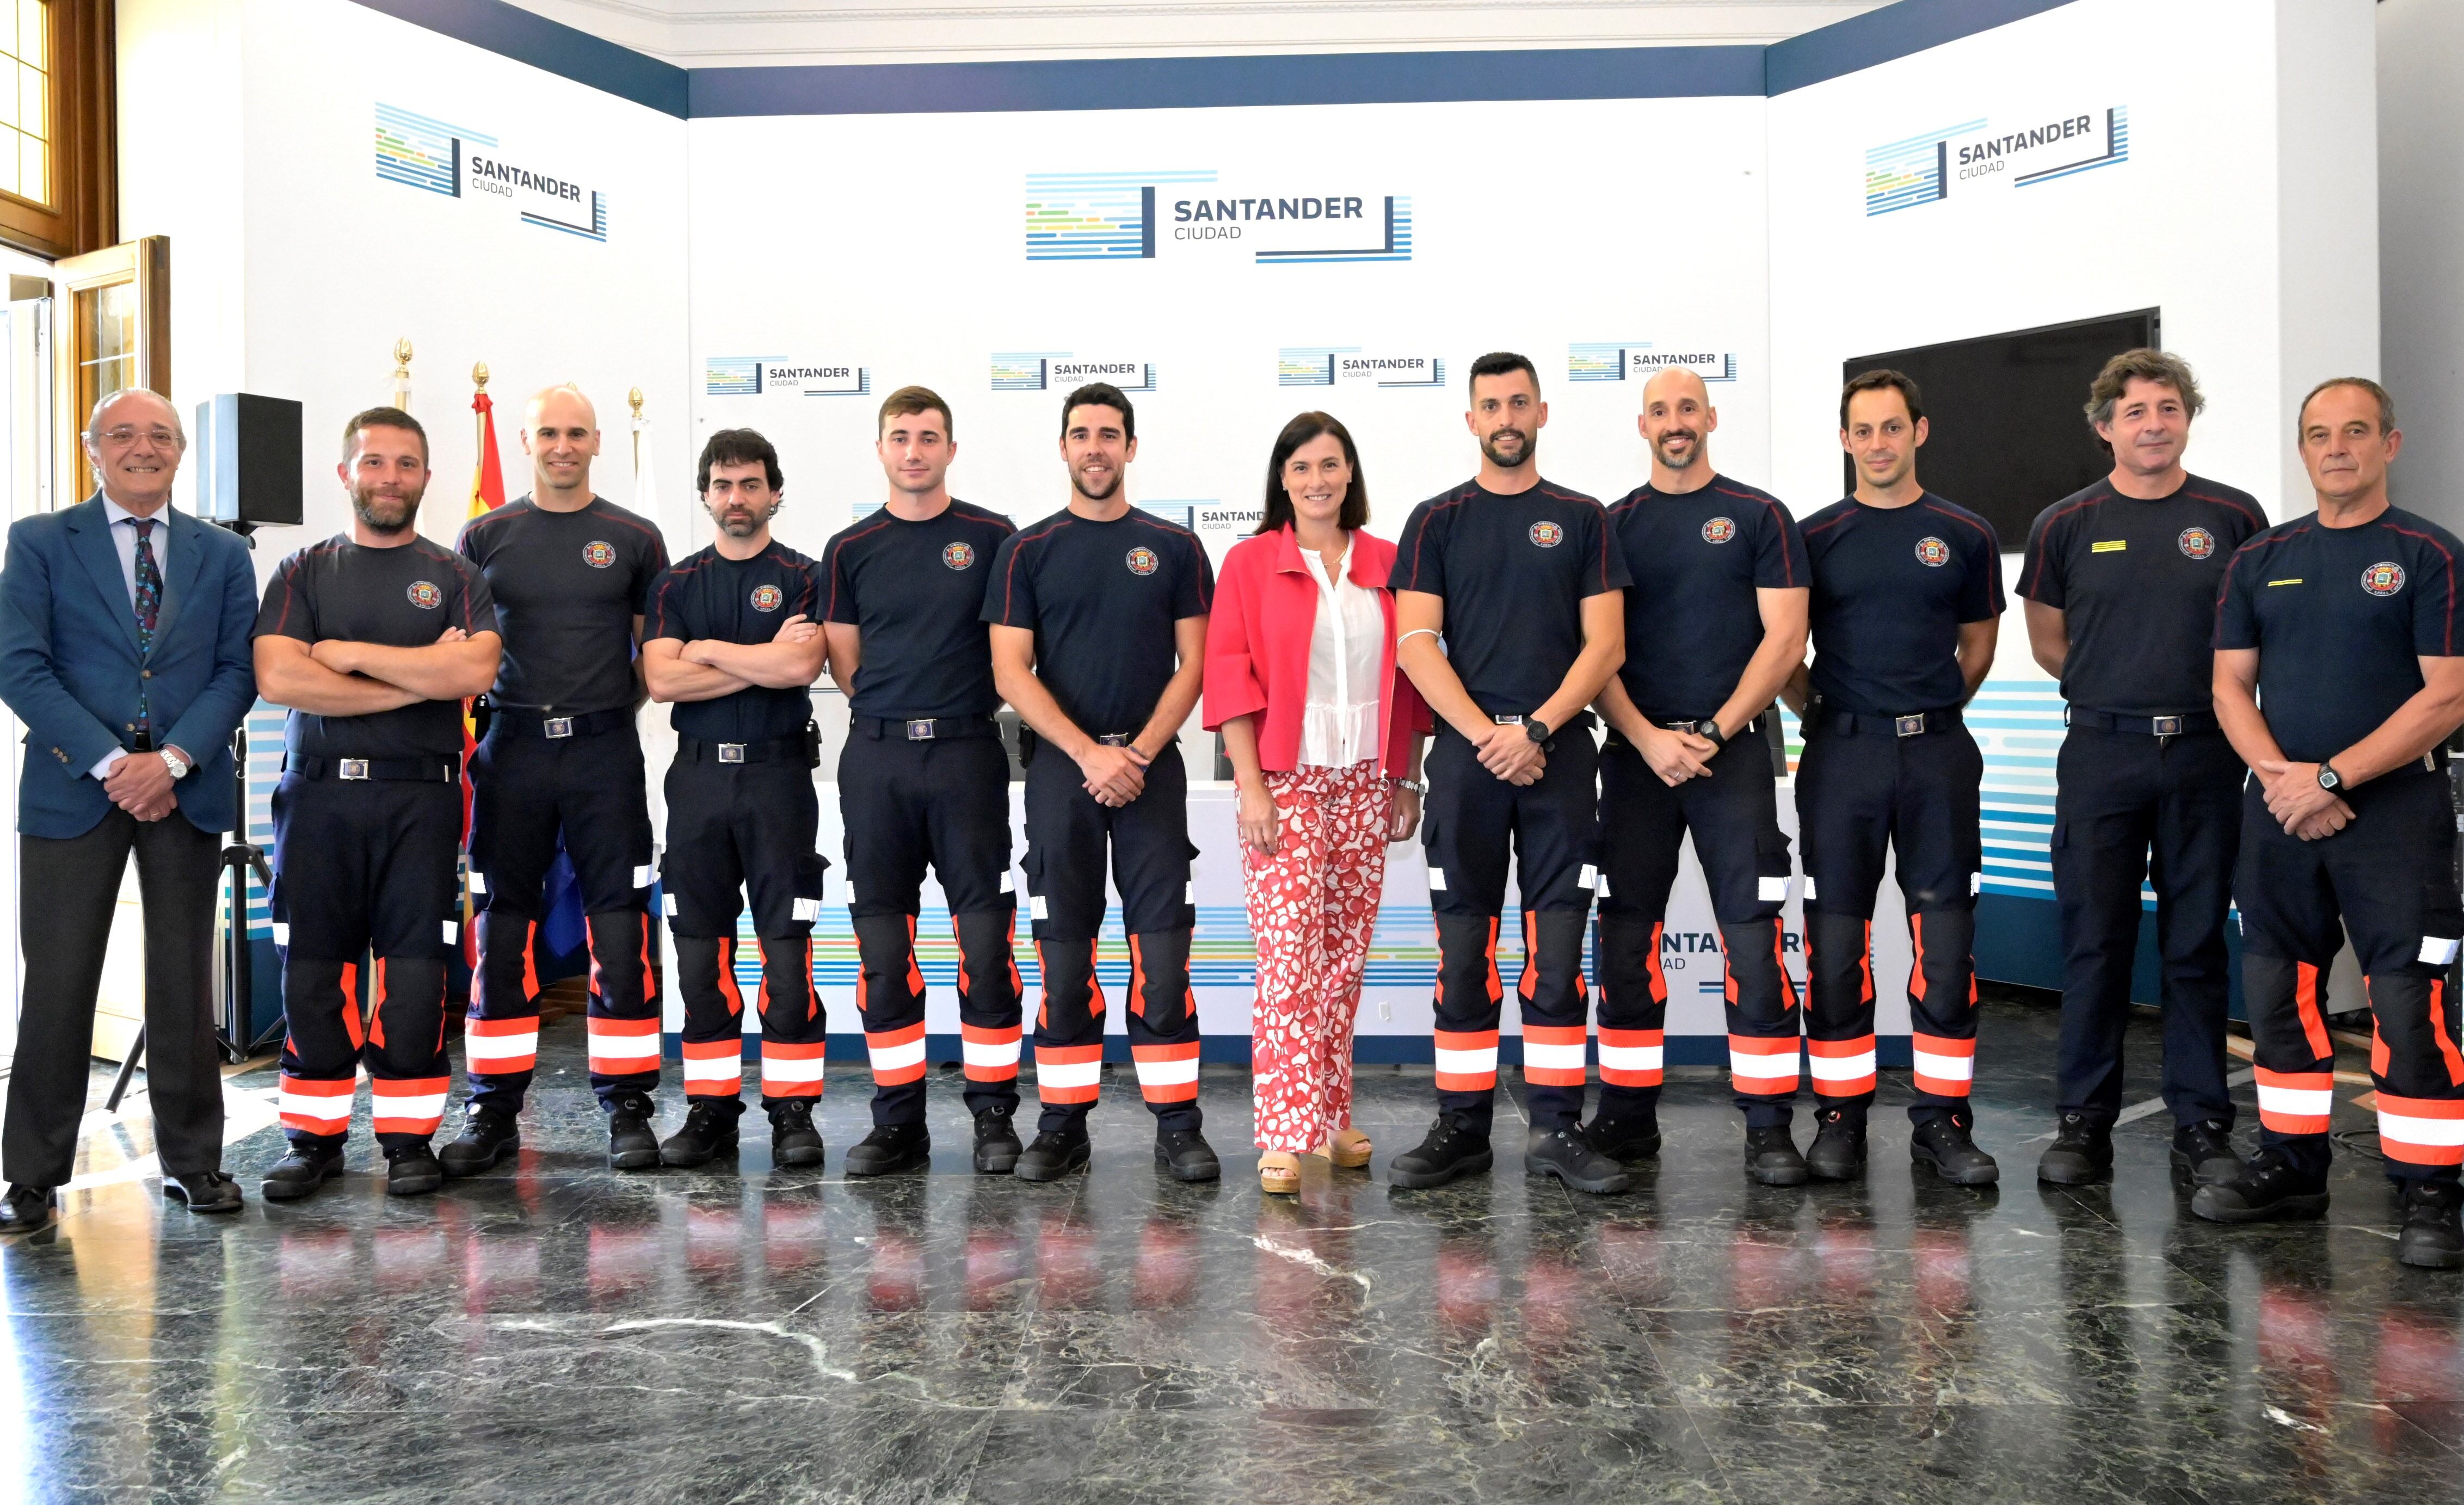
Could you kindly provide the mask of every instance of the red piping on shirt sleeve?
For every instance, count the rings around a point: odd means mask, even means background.
[[[2439,551],[2446,569],[2449,602],[2445,615],[2445,626],[2442,643],[2444,651],[2441,656],[2453,657],[2453,639],[2456,609],[2456,593],[2454,560],[2451,553],[2434,535],[2387,523],[2388,530],[2402,535],[2421,538]]]

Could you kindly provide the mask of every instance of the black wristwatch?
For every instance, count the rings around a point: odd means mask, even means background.
[[[1535,716],[1527,716],[1522,724],[1528,735],[1533,743],[1546,744],[1550,739],[1551,731],[1548,725]]]
[[[1720,728],[1715,718],[1706,718],[1698,724],[1697,734],[1711,742],[1716,749],[1725,748],[1728,742],[1728,737]]]
[[[2318,784],[2322,790],[2332,793],[2340,792],[2343,785],[2343,778],[2333,767],[2331,763],[2321,761],[2317,777]]]

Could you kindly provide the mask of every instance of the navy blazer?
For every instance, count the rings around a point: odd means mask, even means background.
[[[251,636],[256,610],[255,581],[248,544],[232,534],[168,508],[167,567],[151,652],[142,656],[129,592],[99,495],[63,511],[27,517],[10,526],[0,579],[0,697],[28,727],[18,806],[18,831],[42,838],[70,839],[95,828],[113,807],[91,768],[113,749],[132,744],[143,674],[158,746],[177,745],[197,762],[177,787],[178,811],[205,832],[231,831],[236,818],[231,736],[255,700]]]

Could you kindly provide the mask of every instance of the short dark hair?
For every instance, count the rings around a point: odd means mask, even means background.
[[[384,405],[363,410],[350,419],[343,432],[341,457],[346,464],[355,452],[359,435],[366,428],[380,426],[399,428],[411,432],[419,439],[423,464],[427,464],[429,452],[428,436],[422,425],[408,413],[395,406]]]
[[[1879,368],[1861,373],[1846,382],[1842,389],[1839,406],[1839,426],[1843,432],[1847,429],[1849,405],[1853,397],[1862,392],[1894,389],[1903,397],[1911,425],[1925,417],[1920,389],[1914,380],[1898,370]]]
[[[1467,392],[1476,391],[1476,383],[1481,378],[1502,376],[1520,371],[1529,376],[1535,394],[1540,388],[1540,380],[1536,368],[1529,359],[1518,353],[1498,351],[1481,356],[1472,362],[1469,371]]]
[[[738,465],[758,462],[763,465],[769,489],[775,492],[783,490],[783,479],[775,447],[763,435],[750,428],[728,428],[714,432],[703,447],[697,466],[696,493],[707,493],[714,465]]]
[[[1365,527],[1369,519],[1369,503],[1365,476],[1354,440],[1344,424],[1326,412],[1313,410],[1297,415],[1286,425],[1274,442],[1266,473],[1265,501],[1258,534],[1271,534],[1294,521],[1294,508],[1283,484],[1282,469],[1298,448],[1328,433],[1336,438],[1353,473],[1338,514],[1337,527],[1349,532]]]
[[[2108,360],[2092,382],[2085,412],[2091,425],[2111,424],[2116,404],[2132,380],[2141,380],[2169,386],[2179,395],[2189,415],[2194,419],[2204,410],[2204,399],[2189,363],[2178,356],[2160,350],[2143,347],[2122,352]]]
[[[2323,391],[2341,386],[2361,388],[2374,398],[2379,409],[2381,434],[2391,432],[2395,427],[2395,408],[2391,396],[2384,386],[2372,380],[2361,377],[2335,377],[2320,382],[2307,393],[2297,410],[2296,437],[2299,442],[2307,408],[2312,401]]]
[[[877,416],[876,436],[884,430],[890,417],[913,415],[928,411],[937,411],[942,417],[944,438],[955,438],[955,428],[949,405],[937,393],[923,385],[908,385],[893,391],[884,400]]]
[[[1076,408],[1083,405],[1110,406],[1121,413],[1125,440],[1135,441],[1134,410],[1128,397],[1111,383],[1098,382],[1080,386],[1065,399],[1061,420],[1061,435],[1066,438],[1069,425],[1069,415]]]

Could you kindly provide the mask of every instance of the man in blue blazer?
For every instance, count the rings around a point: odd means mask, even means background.
[[[21,933],[27,965],[19,1037],[0,1136],[0,1233],[39,1228],[52,1219],[55,1189],[69,1181],[87,1095],[94,1009],[121,876],[134,850],[143,909],[147,1085],[165,1193],[200,1212],[236,1211],[241,1192],[221,1168],[223,1109],[210,1004],[220,835],[238,823],[229,738],[255,698],[250,635],[255,612],[254,572],[244,541],[168,506],[187,439],[175,408],[153,391],[131,388],[105,397],[89,419],[83,447],[100,487],[85,503],[12,524],[0,575],[0,696],[28,727],[19,798]]]

